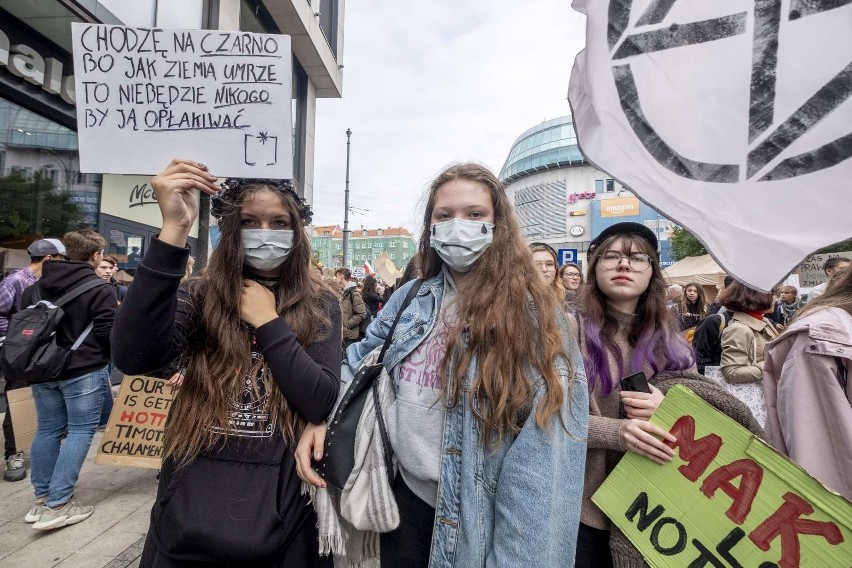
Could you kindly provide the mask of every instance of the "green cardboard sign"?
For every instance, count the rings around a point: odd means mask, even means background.
[[[684,387],[677,386],[669,390],[651,420],[677,437],[674,460],[664,466],[629,451],[594,495],[593,500],[625,534],[654,568],[741,568],[852,567],[852,503],[829,490],[798,466]]]

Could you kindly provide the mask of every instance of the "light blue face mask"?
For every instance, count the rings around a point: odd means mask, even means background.
[[[432,224],[431,228],[430,245],[450,268],[457,272],[468,272],[493,240],[493,234],[494,224],[478,221],[472,221],[457,218],[444,222]]]
[[[294,230],[247,229],[243,229],[241,233],[245,259],[245,264],[257,270],[266,271],[273,270],[281,266],[289,255],[294,245]]]

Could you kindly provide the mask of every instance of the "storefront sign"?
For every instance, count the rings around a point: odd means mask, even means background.
[[[569,204],[573,204],[577,202],[577,201],[581,199],[588,200],[594,200],[597,194],[594,192],[584,192],[582,193],[572,193],[568,195],[568,200]]]
[[[81,171],[123,174],[157,174],[175,157],[189,157],[209,165],[211,172],[219,176],[267,178],[291,178],[293,174],[291,112],[292,58],[290,36],[202,30],[168,30],[74,23],[72,29],[77,91],[81,93],[77,108]]]
[[[620,198],[601,200],[601,217],[611,217],[634,216],[640,215],[640,201],[636,198],[631,197],[629,198]]]
[[[660,568],[715,567],[810,568],[852,566],[852,504],[839,495],[830,491],[798,466],[681,385],[669,390],[651,420],[677,437],[674,460],[665,465],[659,465],[642,456],[628,451],[593,497],[594,501],[639,550],[651,566]]]
[[[827,278],[823,268],[826,261],[832,258],[840,257],[852,260],[852,251],[845,251],[845,252],[810,255],[798,268],[796,272],[799,278],[799,283],[801,287],[808,288],[816,286],[821,284],[827,280]]]
[[[45,57],[30,46],[22,43],[12,45],[7,34],[0,30],[0,67],[6,67],[8,71],[32,84],[39,86],[45,91],[51,94],[60,96],[64,101],[71,105],[75,105],[75,80],[73,75],[62,76],[66,68],[61,61],[51,57]]]
[[[101,206],[101,212],[106,214],[140,223],[154,227],[160,227],[162,223],[162,217],[151,186],[151,176],[129,176],[106,174],[103,178],[103,188]],[[196,238],[198,230],[198,220],[196,219],[189,235]]]

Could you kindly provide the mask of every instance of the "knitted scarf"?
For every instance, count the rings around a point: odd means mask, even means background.
[[[372,396],[368,396],[357,426],[354,450],[355,460],[354,468],[342,491],[331,488],[318,488],[303,482],[301,492],[309,494],[318,518],[319,550],[321,555],[333,554],[337,559],[336,565],[352,568],[364,568],[373,564],[379,553],[379,533],[390,532],[399,526],[399,512],[392,491],[390,481],[395,476],[395,471],[387,472],[384,449],[379,431],[375,404]],[[377,381],[380,408],[389,408],[395,397],[392,380],[384,367]],[[378,357],[381,348],[376,348],[361,365],[372,365]],[[348,384],[348,380],[342,384],[338,405]],[[343,373],[348,374],[348,366],[343,364]]]

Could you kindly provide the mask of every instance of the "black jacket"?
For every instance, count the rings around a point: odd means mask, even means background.
[[[338,301],[330,292],[325,301],[332,329],[328,338],[304,348],[284,319],[280,317],[256,329],[246,328],[252,335],[252,359],[265,359],[273,381],[257,377],[257,389],[247,388],[233,401],[228,438],[179,469],[171,458],[164,460],[150,529],[157,552],[179,565],[196,562],[239,567],[263,567],[289,554],[291,540],[305,525],[315,526],[316,520],[307,496],[300,493],[301,482],[296,474],[293,448],[288,446],[269,413],[265,392],[278,388],[291,408],[308,422],[317,423],[326,419],[336,400],[339,389],[341,327]],[[189,251],[154,239],[135,273],[134,282],[120,308],[113,336],[114,358],[117,368],[129,374],[150,373],[204,346],[196,301],[187,283],[180,285]],[[234,381],[245,381],[249,377],[233,376]]]
[[[710,315],[703,319],[695,328],[692,344],[696,354],[697,371],[703,375],[706,366],[719,366],[721,362],[722,348],[721,334],[724,327],[729,322],[733,315],[733,311],[727,310],[720,313]]]
[[[94,323],[92,330],[81,345],[72,355],[65,371],[57,380],[66,380],[94,371],[107,365],[110,359],[110,333],[113,327],[117,306],[117,297],[115,288],[109,285],[103,285],[86,292],[63,307],[64,316],[57,334],[57,342],[60,347],[70,348],[85,329],[90,322]],[[43,264],[41,279],[22,293],[22,306],[33,305],[34,287],[39,287],[41,299],[54,301],[84,282],[91,280],[100,280],[89,262],[71,261],[48,261]]]

